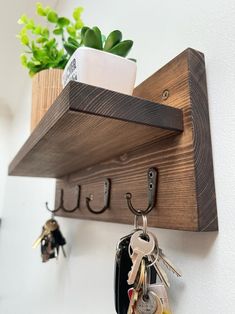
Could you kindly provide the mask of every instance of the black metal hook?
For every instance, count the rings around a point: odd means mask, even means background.
[[[148,171],[148,205],[147,209],[143,210],[138,209],[138,210],[134,208],[131,201],[132,197],[132,194],[130,193],[126,193],[126,195],[125,195],[129,209],[131,210],[133,214],[137,216],[146,215],[155,207],[156,199],[157,182],[157,178],[158,174],[157,169],[153,168],[150,168]]]
[[[77,195],[77,201],[76,205],[73,209],[69,210],[64,207],[64,191],[62,188],[60,191],[60,203],[58,207],[56,209],[52,210],[49,208],[48,203],[48,202],[45,203],[47,210],[51,212],[52,213],[54,213],[60,210],[63,210],[65,212],[71,213],[78,209],[79,209],[80,197],[80,189],[81,191],[80,185],[78,185],[76,186],[78,194]]]
[[[104,183],[104,207],[100,210],[94,210],[90,207],[91,197],[86,197],[86,204],[89,211],[94,214],[102,214],[105,210],[109,208],[110,198],[111,185],[111,181],[108,179],[106,179]]]

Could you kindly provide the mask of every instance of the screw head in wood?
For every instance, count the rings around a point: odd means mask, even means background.
[[[165,89],[162,93],[162,98],[163,100],[167,100],[169,96],[170,95],[169,90]]]

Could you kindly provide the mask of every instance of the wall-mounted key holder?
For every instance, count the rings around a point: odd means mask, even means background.
[[[76,218],[98,220],[131,224],[133,219],[128,205],[135,209],[145,209],[151,207],[148,226],[193,231],[212,231],[218,228],[211,143],[204,54],[192,49],[187,49],[174,59],[135,88],[133,97],[108,90],[71,81],[62,92],[10,165],[9,174],[14,175],[57,178],[55,209],[60,205],[62,188],[64,192],[65,208],[75,208],[77,197],[75,186],[81,185],[80,207],[72,213],[58,210],[57,215]],[[146,175],[151,167],[157,169],[157,192],[154,196],[155,200],[150,205],[146,187],[149,179]],[[110,194],[108,210],[102,210],[104,205],[104,180],[110,178],[112,187]],[[86,207],[89,202],[90,209],[101,210],[100,214],[96,215]],[[92,201],[86,202],[90,194],[94,196]],[[132,194],[132,198],[125,199],[128,192]]]

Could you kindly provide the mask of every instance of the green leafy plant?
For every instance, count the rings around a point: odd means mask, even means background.
[[[17,35],[25,49],[24,53],[21,56],[21,61],[22,65],[29,69],[29,73],[31,76],[40,71],[45,69],[54,68],[64,69],[70,57],[69,50],[75,46],[73,45],[79,45],[81,37],[81,31],[83,24],[81,17],[84,8],[78,7],[73,10],[73,21],[72,21],[66,17],[59,16],[50,6],[43,7],[41,3],[36,3],[36,13],[43,18],[46,22],[52,26],[51,30],[47,27],[40,24],[36,24],[33,19],[28,18],[25,14],[21,16],[18,22],[22,27],[21,32]]]
[[[74,46],[69,53],[73,53],[78,47],[83,46],[92,48],[105,51],[114,54],[124,57],[126,57],[131,49],[133,45],[133,41],[131,40],[126,40],[122,41],[122,34],[119,30],[115,30],[110,33],[107,37],[107,38],[101,33],[100,29],[96,26],[92,28],[85,26],[84,26],[81,31],[81,38],[80,43],[74,44]]]
[[[44,7],[39,1],[36,5],[36,12],[38,16],[42,17],[47,24],[47,26],[43,26],[42,24],[36,24],[34,20],[27,17],[24,13],[17,22],[23,27],[17,37],[20,39],[21,43],[25,49],[21,56],[21,62],[23,66],[29,69],[29,73],[32,77],[36,73],[44,69],[55,68],[64,69],[70,57],[78,47],[83,46],[105,51],[125,58],[133,46],[133,40],[122,40],[122,33],[118,30],[113,31],[106,37],[101,33],[100,29],[96,26],[92,28],[84,26],[81,16],[83,9],[82,7],[75,8],[73,12],[73,19],[72,21],[66,17],[60,16],[49,6]]]

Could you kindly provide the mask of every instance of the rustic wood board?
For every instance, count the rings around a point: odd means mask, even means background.
[[[133,224],[133,215],[128,208],[124,194],[130,191],[133,195],[133,203],[136,208],[147,208],[147,172],[150,167],[158,168],[158,186],[156,206],[149,215],[148,224],[154,227],[195,231],[213,231],[218,229],[211,142],[205,66],[203,54],[192,49],[187,49],[173,60],[146,80],[135,89],[134,95],[151,101],[164,103],[175,108],[182,109],[184,114],[184,132],[179,135],[148,143],[140,147],[126,151],[114,158],[108,158],[104,161],[66,176],[58,180],[56,190],[56,206],[58,206],[60,189],[64,187],[65,199],[65,205],[68,209],[74,207],[76,200],[74,184],[81,184],[81,198],[80,209],[69,214],[59,211],[58,215],[68,217]],[[91,194],[94,196],[91,205],[96,209],[103,208],[103,182],[105,178],[110,178],[112,183],[110,208],[104,213],[100,215],[94,215],[86,209],[85,198]],[[163,102],[162,95],[164,90],[169,90],[169,97]]]
[[[147,100],[76,82],[70,82],[53,104],[12,162],[9,167],[9,175],[58,178],[73,172],[93,165],[122,154],[146,143],[155,142],[173,135],[178,134],[183,130],[183,115],[181,110]]]

